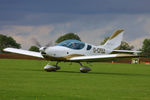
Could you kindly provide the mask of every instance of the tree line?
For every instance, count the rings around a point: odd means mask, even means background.
[[[21,48],[21,44],[17,43],[12,37],[0,34],[0,53],[3,53],[3,49],[7,47],[20,48]],[[56,44],[62,42],[62,41],[72,39],[81,41],[80,37],[76,34],[74,33],[66,33],[66,34],[59,37],[58,38],[55,42]],[[143,44],[140,50],[141,51],[143,52],[141,54],[147,57],[150,57],[150,39],[145,39],[143,42]],[[122,50],[131,50],[135,47],[134,46],[130,46],[126,41],[122,41],[122,42],[119,49]],[[34,51],[39,52],[39,48],[35,45],[33,47],[32,45],[29,49],[30,51]],[[110,37],[106,37],[100,44],[102,45],[105,44],[105,43],[109,38]]]

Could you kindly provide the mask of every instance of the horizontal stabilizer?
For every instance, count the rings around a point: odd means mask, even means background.
[[[136,54],[141,53],[141,51],[137,51],[127,50],[114,50],[111,52],[118,53],[132,53]]]

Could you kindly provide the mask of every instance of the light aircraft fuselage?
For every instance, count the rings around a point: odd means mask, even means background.
[[[96,46],[86,43],[76,40],[67,40],[65,41],[64,41],[60,43],[55,46],[46,48],[41,48],[41,54],[42,54],[44,58],[54,61],[54,60],[58,60],[62,61],[60,60],[66,61],[70,59],[71,57],[84,56],[100,55],[108,54],[112,52],[112,50],[107,49],[102,46]]]

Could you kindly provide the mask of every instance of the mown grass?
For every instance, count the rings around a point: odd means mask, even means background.
[[[0,62],[0,100],[150,100],[150,65],[138,64],[137,65],[131,64],[122,64],[100,63],[92,63],[92,71],[88,73],[80,73],[79,69],[81,65],[74,63],[71,66],[70,63],[60,63],[61,70],[54,72],[47,72],[43,71],[43,67],[49,62],[45,61],[23,60],[1,59]]]

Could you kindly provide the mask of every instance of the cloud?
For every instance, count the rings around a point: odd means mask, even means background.
[[[22,47],[27,49],[28,48],[32,45],[34,45],[32,41],[32,38],[36,38],[37,39],[43,44],[44,44],[45,40],[48,40],[50,36],[49,36],[51,31],[53,31],[53,29],[54,29],[52,25],[49,25],[45,26],[5,26],[1,31],[0,29],[0,34],[4,34],[10,36],[12,36],[17,42],[22,44]]]
[[[148,38],[146,37],[141,37],[136,39],[132,41],[127,42],[130,44],[128,45],[133,45],[134,46],[134,50],[138,50],[142,48],[143,42],[145,38]]]
[[[0,28],[4,25],[24,25],[28,26],[33,25],[45,25],[63,23],[73,21],[79,19],[83,16],[103,15],[110,14],[133,14],[149,14],[150,12],[150,5],[149,7],[150,1],[148,0],[101,0],[47,0],[43,1],[39,0],[33,0],[27,1],[29,0],[24,1],[12,0],[14,1],[6,0],[1,0],[0,7]],[[109,17],[114,17],[112,16],[104,16],[107,17],[109,21]]]
[[[143,40],[150,37],[150,28],[149,30],[150,22],[150,0],[44,0],[46,1],[38,0],[29,0],[31,1],[26,0],[22,1],[14,0],[13,1],[9,0],[2,0],[0,4],[0,34],[8,35],[14,37],[18,43],[21,43],[23,48],[28,49],[32,44],[33,46],[32,38],[36,38],[43,45],[50,41],[54,41],[61,35],[65,33],[72,32],[76,33],[80,36],[82,40],[89,43],[98,45],[104,38],[111,35],[115,30],[120,29],[125,29],[124,40],[129,41],[130,44],[135,46],[136,48],[140,48]]]
[[[32,38],[36,38],[43,45],[44,45],[50,41],[55,41],[59,36],[65,34],[63,33],[73,32],[78,34],[84,42],[85,42],[98,45],[106,37],[111,35],[115,30],[120,29],[125,29],[124,40],[129,41],[130,44],[140,48],[143,39],[150,36],[150,32],[149,28],[150,24],[150,14],[98,14],[90,15],[86,14],[86,15],[75,14],[73,18],[68,20],[67,19],[63,21],[58,21],[58,23],[54,23],[48,24],[50,22],[41,24],[39,21],[38,25],[31,24],[33,25],[28,24],[22,25],[2,25],[0,28],[0,34],[4,34],[6,35],[13,36],[19,44],[20,43],[21,43],[23,48],[28,49],[32,44],[33,46]],[[45,15],[47,19],[49,15],[48,16],[44,14],[43,17],[40,17],[35,18],[35,15],[29,17],[26,19],[30,19],[30,22],[33,23],[37,21],[38,23],[38,20],[42,22],[42,18],[44,18]],[[27,20],[22,20],[25,21]]]
[[[114,1],[110,0],[62,0],[64,1],[56,0],[47,0],[43,1],[39,0],[33,0],[27,1],[29,0],[24,1],[12,0],[14,1],[6,0],[2,0],[0,4],[0,11],[4,13],[5,10],[6,14],[8,11],[14,12],[12,13],[20,11],[24,13],[42,13],[40,12],[47,13],[72,13],[81,14],[102,13],[139,13],[145,13],[145,12],[149,13],[150,7],[149,8],[150,1],[148,0],[112,0]]]
[[[109,32],[113,30],[111,25],[108,25],[108,26],[97,28],[98,29],[88,30],[82,31],[78,33],[82,40],[86,42],[91,44],[100,45],[100,43],[104,40],[104,36],[105,36],[107,32]]]

